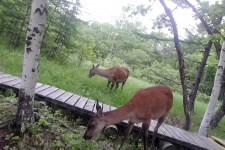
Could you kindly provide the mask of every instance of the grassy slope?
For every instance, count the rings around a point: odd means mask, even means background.
[[[114,91],[110,91],[106,89],[107,79],[97,76],[90,78],[87,77],[92,64],[88,63],[88,62],[78,67],[75,62],[71,61],[64,64],[60,65],[56,62],[52,61],[48,61],[46,58],[42,57],[40,63],[39,82],[43,83],[63,89],[77,94],[86,97],[93,99],[98,99],[102,102],[116,107],[119,107],[128,101],[133,94],[140,88],[151,86],[151,84],[132,77],[130,77],[124,87],[123,91],[120,90],[120,85],[118,90]],[[0,71],[8,73],[17,76],[21,77],[23,54],[23,50],[21,49],[13,50],[7,47],[0,43]],[[184,117],[182,101],[182,94],[174,92],[174,103],[172,109],[169,114],[168,120],[172,123],[177,123],[178,125],[182,125],[184,121]],[[196,132],[198,129],[206,108],[208,106],[204,102],[196,101],[195,108],[196,115],[192,115],[192,120],[191,131]],[[225,117],[219,124],[217,128],[210,130],[210,135],[215,135],[224,139],[225,139],[225,131],[221,128],[225,126]]]

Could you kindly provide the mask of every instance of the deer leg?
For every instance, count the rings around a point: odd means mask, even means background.
[[[111,81],[108,80],[107,89],[109,86]]]
[[[150,125],[150,121],[146,122],[143,122],[142,127],[144,129],[142,129],[144,133],[143,135],[144,149],[145,150],[147,150],[147,142],[148,134],[148,130]]]
[[[118,81],[117,83],[116,81],[116,88],[114,89],[117,89],[119,85]]]
[[[125,80],[123,83],[122,81],[122,85],[121,90],[123,90],[123,87],[126,82]]]
[[[121,149],[123,146],[128,137],[129,136],[132,129],[134,125],[134,123],[129,121],[129,123],[128,128],[123,140],[119,149]]]
[[[138,146],[138,141],[140,136],[142,136],[143,129],[142,127],[138,135],[135,140],[135,145],[137,149]]]
[[[110,90],[112,90],[114,86],[115,82],[113,80],[112,83]]]
[[[163,115],[163,116],[158,119],[158,122],[154,129],[152,140],[150,148],[152,149],[154,145],[154,140],[155,142],[157,132],[159,127],[160,127],[164,120],[166,116],[166,114]]]

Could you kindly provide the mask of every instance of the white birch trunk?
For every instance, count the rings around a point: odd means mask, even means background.
[[[49,0],[33,0],[29,25],[27,30],[27,34],[25,48],[24,53],[23,66],[22,77],[21,86],[19,91],[19,95],[16,116],[16,122],[17,129],[21,131],[22,132],[29,127],[29,124],[33,122],[33,104],[35,92],[35,87],[38,79],[39,67],[40,53],[40,49],[44,32],[44,28],[47,18],[48,12],[47,5],[47,1]]]
[[[224,39],[221,51],[218,67],[215,77],[214,84],[211,95],[209,103],[207,109],[205,113],[198,132],[199,135],[208,136],[208,130],[213,113],[215,107],[218,100],[219,92],[220,94],[220,89],[222,84],[221,83],[221,76],[222,76],[225,65],[225,37]]]

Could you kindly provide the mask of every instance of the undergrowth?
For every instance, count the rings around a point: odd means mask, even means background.
[[[17,98],[13,95],[9,97],[4,97],[0,92],[0,150],[16,150],[21,149],[28,150],[32,149],[39,150],[47,149],[56,150],[60,149],[65,150],[97,150],[101,149],[114,150],[118,148],[123,138],[121,135],[113,138],[107,138],[104,133],[104,131],[99,134],[95,137],[90,140],[84,140],[83,137],[86,127],[84,126],[88,120],[83,120],[79,115],[67,110],[58,107],[54,105],[50,107],[46,105],[44,101],[35,101],[34,106],[34,111],[35,121],[33,124],[23,136],[16,134],[13,129],[10,129],[8,125],[15,117]],[[134,149],[134,143],[126,143],[125,146],[126,148],[122,150]],[[134,135],[130,135],[131,142]],[[142,149],[142,144],[139,144],[139,148]]]

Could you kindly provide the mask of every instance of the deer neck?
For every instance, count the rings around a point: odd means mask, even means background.
[[[133,111],[133,107],[131,103],[130,105],[129,103],[115,110],[106,112],[103,112],[104,119],[106,124],[105,126],[106,126],[118,123],[131,118],[134,110]]]
[[[109,76],[109,72],[106,70],[98,68],[96,68],[95,71],[96,74],[103,77],[108,78]]]

